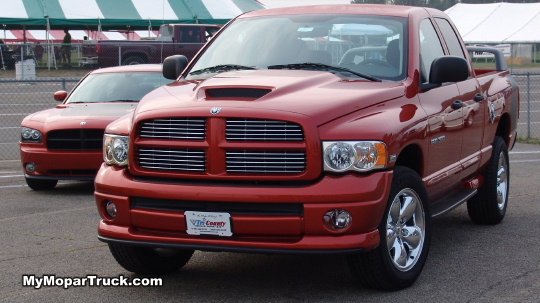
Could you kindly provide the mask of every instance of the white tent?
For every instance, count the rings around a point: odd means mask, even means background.
[[[480,43],[484,44],[503,43],[540,43],[540,3],[504,3],[482,4],[467,4],[459,3],[445,11],[451,18],[466,43]]]

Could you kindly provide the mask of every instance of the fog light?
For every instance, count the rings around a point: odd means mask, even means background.
[[[342,231],[348,228],[352,222],[352,218],[349,212],[345,210],[341,209],[335,209],[328,212],[324,215],[323,220],[325,226],[329,229],[335,231]]]
[[[112,218],[115,218],[117,214],[117,209],[115,203],[111,201],[108,201],[106,205],[106,211],[108,215]]]
[[[34,163],[27,163],[25,167],[26,171],[30,173],[33,173],[36,169],[36,164]]]

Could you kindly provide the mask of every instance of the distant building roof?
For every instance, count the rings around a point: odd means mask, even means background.
[[[450,17],[455,24],[466,43],[540,43],[540,3],[504,3],[482,4],[467,4],[459,3],[445,11]]]

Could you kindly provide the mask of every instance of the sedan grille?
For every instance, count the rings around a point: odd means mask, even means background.
[[[56,130],[48,132],[47,137],[47,148],[50,150],[71,150],[94,151],[102,150],[104,130],[102,129],[67,129],[65,130]]]

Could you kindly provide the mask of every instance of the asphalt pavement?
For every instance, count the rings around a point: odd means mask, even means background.
[[[162,286],[66,286],[66,279],[58,280],[63,285],[46,287],[24,286],[25,280],[47,276],[72,279],[94,277],[109,277],[133,281],[156,276],[140,276],[127,272],[116,263],[105,244],[97,240],[97,224],[99,219],[93,196],[93,184],[89,182],[61,182],[54,191],[40,192],[33,191],[26,186],[17,161],[0,161],[0,302],[242,302],[496,302],[540,302],[540,247],[538,237],[540,233],[540,145],[517,144],[510,156],[511,184],[508,210],[503,223],[492,226],[475,225],[470,222],[464,205],[434,220],[433,240],[428,260],[421,276],[412,287],[398,292],[387,292],[366,290],[356,285],[350,275],[344,257],[335,255],[323,256],[274,255],[197,252],[186,266],[177,273],[161,277]]]

